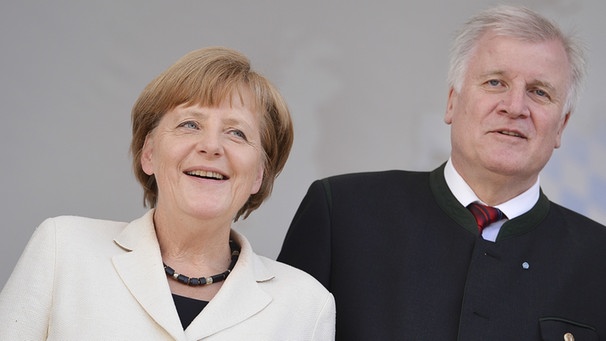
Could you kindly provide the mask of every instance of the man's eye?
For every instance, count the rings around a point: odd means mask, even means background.
[[[494,80],[489,80],[487,83],[491,86],[495,87],[500,85],[502,83],[498,80],[492,79]]]
[[[547,93],[544,91],[540,89],[536,89],[538,90],[535,90],[535,94],[536,94],[541,97],[549,97]]]

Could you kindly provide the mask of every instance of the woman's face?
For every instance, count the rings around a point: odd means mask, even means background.
[[[231,221],[250,196],[259,190],[263,177],[263,154],[260,137],[260,116],[249,109],[247,93],[242,93],[243,102],[236,94],[231,100],[225,100],[217,107],[186,106],[181,105],[166,113],[157,126],[147,137],[143,149],[141,160],[142,170],[149,175],[155,175],[158,188],[158,198],[156,209],[170,216],[180,217],[184,215],[206,220]]]

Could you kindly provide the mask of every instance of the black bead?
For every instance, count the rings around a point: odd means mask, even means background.
[[[182,275],[178,275],[177,280],[182,283],[187,284],[188,284],[189,280],[189,277]]]
[[[165,265],[164,264],[165,270],[165,271],[169,276],[173,276],[175,272],[174,269],[171,268]]]
[[[239,246],[232,240],[230,240],[230,248],[232,252],[231,262],[227,270],[220,274],[214,275],[208,278],[204,277],[196,278],[190,278],[184,275],[178,274],[175,271],[175,270],[163,263],[166,274],[170,277],[184,284],[192,286],[197,286],[210,284],[223,281],[225,280],[234,268],[239,256],[240,250]],[[178,276],[175,279],[175,274]]]

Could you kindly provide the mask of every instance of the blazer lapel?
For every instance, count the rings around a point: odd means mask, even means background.
[[[123,254],[114,256],[112,260],[117,272],[126,286],[145,311],[162,327],[177,340],[184,339],[184,333],[178,316],[174,304],[162,265],[161,256],[153,223],[153,210],[151,210],[142,217],[130,223],[115,240],[117,244],[127,251]]]
[[[259,287],[258,282],[271,280],[274,276],[265,266],[257,255],[253,253],[249,242],[240,234],[232,230],[232,237],[241,247],[241,253],[234,269],[216,295],[192,322],[185,332],[189,339],[199,339],[207,337],[244,321],[265,308],[272,300],[271,296]]]

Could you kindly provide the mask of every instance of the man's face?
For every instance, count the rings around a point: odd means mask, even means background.
[[[562,44],[555,40],[537,43],[532,43],[497,35],[487,32],[480,40],[468,63],[468,67],[460,91],[450,90],[445,122],[451,125],[452,161],[454,166],[465,179],[474,177],[478,179],[496,175],[528,183],[528,187],[536,181],[538,174],[550,158],[554,149],[559,147],[563,130],[570,114],[563,112],[570,82],[570,65]]]

